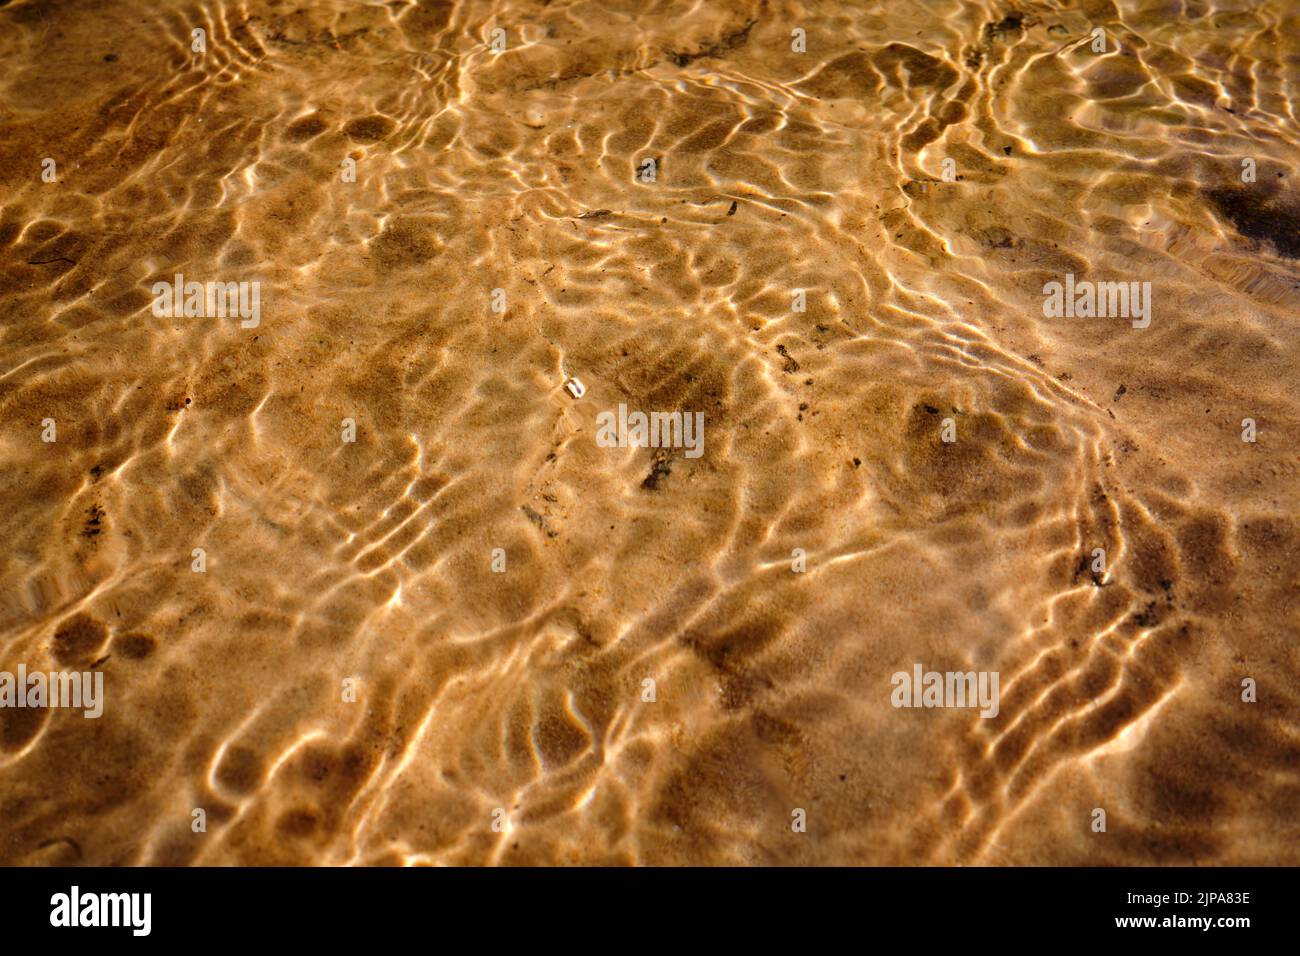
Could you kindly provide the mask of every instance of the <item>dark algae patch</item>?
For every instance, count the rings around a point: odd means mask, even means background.
[[[1300,206],[1275,202],[1272,198],[1244,188],[1220,188],[1209,191],[1205,194],[1219,217],[1232,223],[1239,233],[1249,238],[1267,241],[1273,245],[1281,256],[1300,259]]]

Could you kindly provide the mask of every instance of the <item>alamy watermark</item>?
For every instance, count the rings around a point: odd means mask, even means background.
[[[0,708],[82,708],[84,718],[98,718],[103,714],[103,672],[28,672],[25,664],[19,664],[17,674],[6,671],[0,672]]]
[[[921,663],[915,663],[912,674],[902,671],[896,672],[890,680],[895,689],[891,692],[891,703],[895,708],[910,707],[980,707],[981,718],[995,718],[999,711],[999,672],[924,672]]]
[[[1133,319],[1132,327],[1145,330],[1151,323],[1151,282],[1095,282],[1087,280],[1076,281],[1073,273],[1066,273],[1064,282],[1050,281],[1044,285],[1043,315],[1048,318],[1071,317],[1117,317]]]
[[[134,937],[150,936],[152,894],[147,892],[117,893],[82,893],[78,885],[73,885],[68,893],[57,893],[51,897],[50,925],[56,927],[131,927]]]
[[[625,404],[620,403],[617,412],[605,411],[598,414],[596,440],[599,447],[663,447],[686,448],[685,458],[699,458],[704,452],[704,412],[652,412],[648,414],[638,411],[629,413]]]
[[[242,328],[256,328],[260,322],[260,281],[225,282],[210,281],[205,284],[193,281],[186,282],[182,274],[176,273],[173,283],[157,282],[152,286],[154,298],[152,305],[153,316],[162,318],[191,317],[240,317]]]

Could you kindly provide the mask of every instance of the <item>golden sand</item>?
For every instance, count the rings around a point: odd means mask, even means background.
[[[728,864],[1295,864],[1300,862],[1300,464],[1298,457],[1300,8],[1288,0],[1032,3],[562,0],[455,4],[409,0],[0,0],[0,671],[102,671],[106,698],[98,720],[64,708],[0,708],[0,864]],[[999,711],[892,706],[891,676],[915,668],[1000,674]],[[704,415],[703,452],[597,443],[598,416],[618,408]],[[1044,316],[1045,284],[1076,281],[1150,283],[1150,318]],[[156,315],[153,286],[184,280],[260,284],[259,318]]]

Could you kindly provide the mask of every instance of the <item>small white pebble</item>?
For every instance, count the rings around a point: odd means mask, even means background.
[[[566,388],[574,398],[581,398],[585,393],[585,386],[577,378],[569,378],[565,384]]]

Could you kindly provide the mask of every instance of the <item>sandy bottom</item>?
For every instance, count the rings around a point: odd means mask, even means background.
[[[50,708],[0,707],[0,864],[1300,864],[1300,397],[1300,123],[1300,7],[1287,0],[1028,3],[607,0],[443,3],[430,0],[0,0],[0,669],[102,673],[103,716]],[[999,711],[892,706],[893,675],[915,669],[1000,675]],[[704,415],[704,447],[604,447],[599,416],[618,409]],[[1045,317],[1045,284],[1149,282],[1149,326],[1125,315]],[[239,316],[165,314],[153,285],[183,280],[259,284],[257,324]]]

